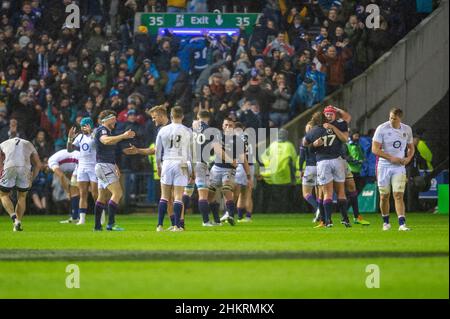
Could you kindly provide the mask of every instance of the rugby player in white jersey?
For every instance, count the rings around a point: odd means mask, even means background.
[[[170,124],[170,120],[168,116],[166,107],[163,105],[158,105],[153,107],[149,110],[145,112],[151,117],[156,129],[156,136],[160,129],[166,125]],[[126,155],[142,155],[147,156],[155,154],[155,148],[153,142],[152,145],[147,148],[137,148],[133,145],[130,145],[130,147],[123,150]],[[173,229],[175,225],[175,221],[172,209],[173,207],[173,193],[169,200],[168,209],[168,214],[171,221],[172,225],[169,230]],[[182,216],[181,223],[183,226],[184,221]]]
[[[26,140],[19,138],[12,138],[0,144],[0,196],[2,204],[5,209],[10,216],[14,223],[13,231],[23,231],[21,224],[26,207],[26,197],[27,193],[31,187],[33,181],[40,171],[42,165],[36,150],[32,143]],[[17,189],[17,203],[15,208],[9,196],[12,189]]]
[[[163,231],[163,222],[167,209],[170,197],[173,191],[173,209],[175,221],[175,225],[171,231],[182,231],[183,229],[180,224],[180,221],[183,208],[183,204],[182,200],[184,189],[189,184],[189,174],[188,163],[192,163],[192,131],[181,123],[184,116],[182,107],[173,107],[171,111],[171,117],[172,123],[161,128],[156,139],[156,158],[158,169],[158,175],[161,176],[161,197],[158,208],[158,219],[157,232]],[[192,174],[190,178],[194,180],[193,170],[191,166]]]
[[[88,203],[89,187],[95,203],[98,196],[98,189],[97,178],[95,173],[96,155],[95,141],[93,135],[94,123],[90,117],[85,117],[80,121],[81,131],[77,136],[75,127],[71,128],[68,135],[67,150],[70,153],[77,149],[80,153],[78,160],[77,179],[78,187],[80,192],[79,211],[80,220],[77,225],[85,224],[85,220],[88,209]]]
[[[373,137],[372,152],[378,157],[377,168],[377,179],[380,195],[380,208],[383,219],[383,230],[389,230],[391,227],[389,220],[391,187],[394,197],[395,207],[399,222],[399,231],[406,231],[410,230],[406,225],[405,206],[403,198],[406,185],[406,171],[405,167],[412,159],[414,155],[415,149],[413,142],[413,136],[411,127],[402,123],[403,111],[397,108],[393,108],[389,114],[389,121],[378,126]]]
[[[79,190],[77,186],[76,178],[76,174],[78,163],[79,152],[77,151],[70,153],[65,149],[64,149],[57,152],[51,156],[48,160],[48,164],[49,168],[53,171],[54,175],[59,181],[62,187],[70,199],[71,205],[71,215],[69,219],[61,221],[61,223],[75,223],[79,221]]]

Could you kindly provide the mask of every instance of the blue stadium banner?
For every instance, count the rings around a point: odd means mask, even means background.
[[[437,199],[438,197],[438,185],[443,184],[448,184],[449,179],[448,178],[448,170],[445,170],[440,173],[437,177],[432,179],[431,181],[431,185],[430,189],[426,192],[419,193],[419,199]],[[422,170],[421,169],[420,174],[422,177],[425,173],[429,174],[430,172]]]

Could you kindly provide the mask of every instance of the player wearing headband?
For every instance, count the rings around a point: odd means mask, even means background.
[[[316,154],[318,177],[318,183],[322,188],[324,199],[324,203],[325,223],[328,228],[333,226],[331,218],[333,207],[333,193],[336,192],[338,199],[338,207],[342,216],[342,223],[347,227],[351,227],[347,213],[347,201],[345,191],[346,163],[341,157],[343,144],[347,142],[348,136],[348,124],[351,119],[350,114],[340,109],[328,105],[323,112],[327,122],[321,126],[317,126],[311,129],[306,135],[303,142],[304,147],[311,145],[316,149]],[[337,112],[341,117],[337,120]]]
[[[88,207],[89,185],[91,188],[91,193],[95,202],[98,196],[98,188],[97,179],[95,171],[96,159],[96,155],[95,142],[93,134],[94,124],[90,116],[82,119],[80,123],[81,131],[77,136],[76,133],[76,128],[72,127],[69,132],[68,136],[67,149],[69,153],[77,149],[80,153],[78,158],[77,181],[80,194],[79,211],[80,219],[77,225],[85,224],[85,220]]]
[[[108,213],[108,224],[106,229],[110,231],[119,231],[124,229],[115,225],[115,216],[117,212],[119,203],[123,194],[122,188],[119,181],[120,171],[116,163],[116,145],[123,140],[135,138],[135,131],[129,130],[120,135],[114,136],[112,132],[116,124],[116,113],[111,110],[105,110],[100,113],[99,118],[102,124],[97,130],[94,137],[96,150],[96,160],[95,171],[98,181],[98,197],[96,202],[94,211],[95,219],[95,226],[94,230],[98,231],[102,231],[101,220],[101,215],[103,210],[107,205]],[[108,193],[106,190],[109,190],[112,194],[110,199],[107,203]]]

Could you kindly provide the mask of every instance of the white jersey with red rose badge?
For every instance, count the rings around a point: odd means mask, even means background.
[[[413,136],[411,127],[407,125],[402,123],[399,129],[394,129],[389,121],[378,126],[373,137],[373,141],[380,143],[383,151],[384,152],[392,156],[399,158],[405,158],[407,145],[413,143]],[[379,158],[378,166],[389,167],[401,167],[401,164],[393,164],[388,160],[383,158]]]
[[[75,171],[78,164],[79,151],[68,152],[66,149],[64,149],[57,152],[51,156],[48,160],[48,165],[53,171],[55,167],[59,167],[64,173],[71,173]]]

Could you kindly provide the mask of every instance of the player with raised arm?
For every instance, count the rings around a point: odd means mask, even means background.
[[[54,175],[59,181],[62,187],[70,200],[71,213],[69,219],[61,221],[62,224],[75,223],[79,221],[79,203],[80,199],[79,194],[79,190],[77,184],[77,172],[79,152],[77,150],[70,153],[66,149],[62,149],[51,156],[48,160],[48,165],[54,174]]]
[[[26,196],[31,187],[33,181],[40,171],[42,164],[35,148],[31,142],[20,138],[13,138],[0,143],[0,150],[1,154],[0,159],[0,196],[2,205],[11,218],[14,224],[13,231],[23,231],[22,222],[26,207]],[[15,207],[10,198],[10,193],[13,189],[17,189],[17,203]]]
[[[406,231],[410,230],[406,225],[405,206],[403,198],[406,185],[406,171],[405,166],[413,159],[415,150],[412,131],[411,127],[402,123],[403,111],[398,108],[393,108],[389,114],[389,121],[382,124],[377,127],[373,140],[372,151],[378,158],[377,167],[377,179],[380,195],[380,208],[383,220],[383,230],[388,231],[391,227],[389,220],[391,187],[393,192],[396,212],[398,216],[399,226],[399,231]]]
[[[75,126],[71,128],[68,135],[67,150],[70,153],[76,150],[80,152],[78,160],[77,179],[78,187],[80,192],[79,211],[80,220],[77,225],[85,224],[85,220],[88,208],[88,204],[89,186],[93,198],[96,202],[98,195],[98,187],[97,178],[95,173],[96,157],[95,141],[93,135],[94,123],[90,117],[86,117],[81,120],[80,124],[81,128],[81,132],[77,135],[76,134]]]
[[[161,176],[161,197],[158,208],[158,219],[157,232],[163,231],[163,223],[167,210],[169,200],[173,193],[174,200],[173,207],[175,225],[172,231],[182,231],[183,229],[180,224],[181,217],[183,206],[182,198],[184,189],[189,183],[188,163],[192,161],[192,134],[189,128],[182,124],[184,116],[182,107],[173,107],[171,111],[171,117],[172,123],[163,127],[159,132],[156,139],[156,159],[158,167],[158,175]]]
[[[317,126],[311,129],[306,135],[303,142],[304,147],[311,145],[316,148],[316,153],[318,177],[318,183],[322,188],[324,199],[324,203],[325,223],[327,227],[333,227],[331,218],[333,209],[333,193],[336,192],[338,199],[338,207],[342,217],[342,223],[347,227],[351,227],[347,212],[347,201],[345,191],[346,162],[341,158],[343,143],[347,143],[348,135],[348,127],[347,123],[351,121],[351,116],[346,112],[330,105],[324,109],[323,113],[327,121],[321,126]],[[337,119],[337,112],[340,116],[340,120]]]
[[[102,212],[106,207],[106,203],[109,195],[107,190],[111,191],[111,197],[107,204],[108,214],[108,223],[106,229],[109,231],[122,231],[123,229],[115,224],[115,216],[118,210],[118,206],[123,194],[122,188],[119,180],[120,176],[120,171],[116,163],[116,145],[123,140],[135,138],[135,131],[129,130],[122,134],[114,136],[112,132],[116,124],[116,112],[109,110],[104,110],[99,114],[99,118],[102,124],[96,131],[95,135],[96,159],[95,171],[98,181],[98,197],[94,208],[95,222],[94,231],[102,231],[101,218]]]

